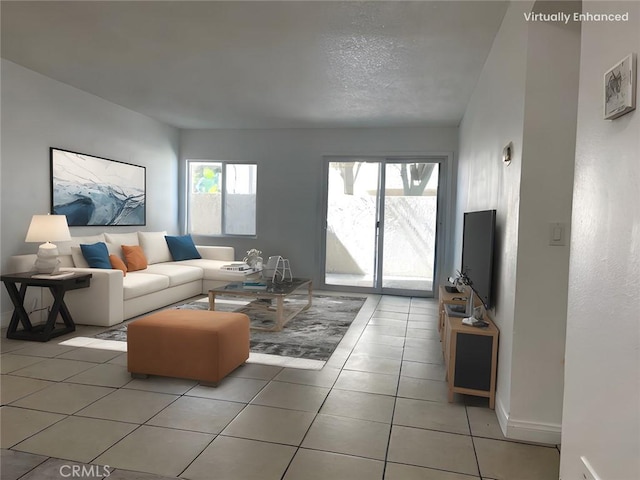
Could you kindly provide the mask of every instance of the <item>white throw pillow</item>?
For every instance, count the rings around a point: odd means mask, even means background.
[[[72,255],[71,246],[78,246],[81,244],[93,244],[99,242],[105,242],[105,234],[97,234],[99,235],[86,236],[82,236],[72,237],[71,241],[65,242],[54,242],[57,246],[60,255]]]
[[[84,257],[80,246],[71,246],[71,255],[73,259],[74,266],[80,268],[89,268],[89,264]]]
[[[124,256],[120,245],[135,246],[140,245],[137,231],[129,233],[105,233],[105,238],[107,247],[110,254],[114,254],[118,256],[124,260]]]
[[[139,245],[139,240],[137,232],[131,232],[129,233],[104,233],[105,237],[106,243],[111,243],[118,246],[125,245],[132,246]]]
[[[165,230],[162,232],[138,232],[139,241],[147,259],[148,264],[152,264],[164,262],[169,262],[173,260],[165,238],[167,234]]]

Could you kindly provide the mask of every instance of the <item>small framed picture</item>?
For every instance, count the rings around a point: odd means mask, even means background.
[[[610,69],[604,75],[604,118],[610,120],[614,119],[631,111],[636,108],[636,54],[632,53],[627,56]]]

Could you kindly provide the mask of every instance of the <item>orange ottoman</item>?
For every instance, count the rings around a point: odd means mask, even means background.
[[[128,371],[134,376],[155,375],[193,379],[212,384],[216,384],[228,374],[241,365],[249,358],[250,332],[249,319],[245,314],[195,310],[174,309],[158,312],[131,322],[127,328],[127,349]]]

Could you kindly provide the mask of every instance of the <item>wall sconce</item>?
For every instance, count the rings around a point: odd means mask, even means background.
[[[514,143],[510,142],[504,147],[503,152],[502,159],[505,164],[507,166],[511,163],[513,154],[513,144]]]
[[[39,274],[53,274],[57,269],[59,264],[58,253],[58,248],[50,241],[70,241],[71,237],[67,222],[66,215],[33,215],[25,240],[25,242],[46,242],[39,246],[35,267]]]

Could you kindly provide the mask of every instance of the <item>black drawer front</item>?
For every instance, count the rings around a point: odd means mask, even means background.
[[[473,389],[486,391],[490,391],[491,378],[492,343],[493,339],[491,336],[457,333],[454,386],[456,387]]]
[[[85,276],[87,277],[76,278],[72,278],[66,281],[66,289],[71,290],[90,287],[91,276]]]

